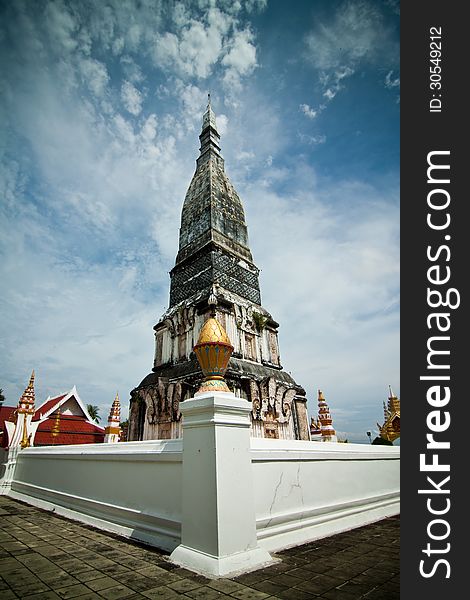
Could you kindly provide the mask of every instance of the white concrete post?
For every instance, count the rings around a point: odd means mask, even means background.
[[[209,576],[222,576],[252,569],[265,565],[273,560],[267,551],[257,545],[253,477],[250,453],[250,414],[251,406],[248,401],[236,397],[231,393],[217,393],[209,392],[183,402],[180,406],[183,417],[182,543],[171,553],[171,559],[178,564]]]
[[[3,454],[5,462],[0,467],[2,471],[3,469],[3,474],[0,473],[0,495],[8,495],[11,489],[11,485],[14,478],[17,462],[18,454],[20,450],[19,446],[11,447],[1,454]]]

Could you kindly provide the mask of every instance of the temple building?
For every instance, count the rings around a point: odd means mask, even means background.
[[[2,411],[5,415],[2,429],[7,433],[2,436],[2,447],[9,448],[39,446],[62,445],[100,443],[104,441],[105,432],[104,428],[96,424],[92,419],[79,396],[75,386],[70,391],[53,397],[49,397],[39,407],[35,407],[34,370],[29,382],[19,401],[17,407],[4,407]]]
[[[379,437],[383,440],[392,443],[397,439],[400,438],[400,400],[393,392],[391,386],[389,386],[389,395],[387,404],[383,403],[384,417],[384,421],[383,425],[377,424],[379,431]]]
[[[278,342],[278,324],[261,303],[259,273],[250,251],[244,210],[239,197],[224,171],[224,160],[220,153],[220,139],[210,100],[203,118],[199,156],[196,162],[196,169],[183,204],[179,237],[179,249],[174,266],[170,273],[170,294],[169,307],[155,326],[155,351],[153,369],[131,393],[128,440],[166,439],[180,437],[182,433],[180,403],[195,394],[204,378],[193,351],[203,325],[211,315],[221,324],[234,348],[225,377],[229,389],[252,403],[251,428],[253,437],[310,440],[305,391],[281,366]]]

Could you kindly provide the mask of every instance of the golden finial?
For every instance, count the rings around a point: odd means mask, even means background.
[[[325,399],[323,395],[323,393],[319,388],[318,393],[318,401],[324,401]]]
[[[218,322],[216,318],[211,316],[205,323],[202,328],[199,336],[198,343],[193,347],[205,378],[197,393],[200,394],[207,392],[230,392],[224,378],[230,357],[234,349],[226,332],[222,325]]]
[[[34,414],[35,410],[35,399],[34,382],[35,374],[33,370],[28,384],[26,388],[20,398],[18,404],[18,410],[17,408],[19,414]]]
[[[31,374],[29,382],[22,395],[20,399],[20,401],[24,399],[26,401],[31,402],[34,404],[35,399],[34,382],[35,378],[35,374],[34,369]]]

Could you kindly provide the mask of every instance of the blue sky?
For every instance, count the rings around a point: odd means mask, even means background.
[[[399,395],[399,11],[397,2],[364,0],[289,2],[263,0],[166,2],[155,1],[90,3],[78,0],[0,2],[0,159],[1,344],[0,383],[10,404],[16,403],[34,367],[38,401],[76,386],[84,402],[98,405],[104,419],[118,389],[126,416],[129,392],[151,370],[153,355],[153,326],[168,306],[169,276],[177,251],[180,211],[195,165],[202,116],[210,90],[227,171],[245,205],[252,254],[261,271],[262,303],[279,323],[282,364],[308,392],[310,414],[316,414],[316,389],[322,389],[331,409],[335,426],[343,438],[367,441],[365,432],[381,420],[389,383]]]

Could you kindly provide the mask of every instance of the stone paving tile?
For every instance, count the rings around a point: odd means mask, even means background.
[[[76,584],[74,585],[58,588],[54,590],[60,597],[66,599],[75,598],[80,596],[90,591],[84,584]]]
[[[235,598],[242,600],[263,600],[269,596],[267,593],[251,588],[246,587],[243,589],[230,594]]]
[[[92,569],[88,569],[88,570],[80,573],[76,573],[75,576],[80,582],[86,583],[91,580],[100,578],[103,576],[102,572]]]
[[[308,600],[312,598],[317,598],[318,596],[310,592],[299,590],[294,588],[290,588],[277,593],[278,597],[284,600]]]
[[[210,582],[208,586],[213,588],[225,594],[233,594],[238,591],[245,589],[247,587],[239,583],[230,579],[226,579],[217,579]]]
[[[180,598],[181,596],[179,593],[167,587],[160,587],[158,588],[154,588],[141,593],[142,595],[150,600],[173,600],[176,598]]]
[[[263,581],[253,584],[253,588],[262,592],[269,594],[275,594],[282,591],[288,589],[288,586],[283,585],[278,583],[275,583],[269,580],[263,580]]]
[[[216,600],[222,597],[225,597],[225,594],[215,589],[208,586],[202,586],[195,589],[187,591],[185,595],[194,600]]]
[[[89,588],[94,591],[98,591],[118,585],[120,582],[108,576],[102,576],[101,578],[90,580],[86,584]]]
[[[2,592],[1,596],[2,600],[9,600],[13,599],[16,600],[18,597],[12,590],[8,589],[3,591]]]
[[[167,587],[179,593],[183,594],[192,590],[202,587],[201,584],[195,582],[190,580],[184,579],[169,584]]]
[[[317,600],[394,600],[399,598],[399,518],[392,518],[364,527],[288,549],[273,556],[278,561],[268,567],[231,578],[209,579],[170,562],[166,553],[95,529],[2,496],[0,502],[0,598],[4,600],[22,598],[34,600],[52,600],[74,598],[85,600],[171,600],[178,598],[197,600],[235,599],[242,600],[301,600],[313,598]]]
[[[135,595],[135,591],[124,585],[121,584],[102,590],[99,593],[102,597],[108,600],[118,600],[131,597]]]

